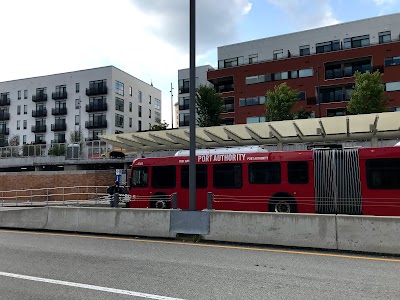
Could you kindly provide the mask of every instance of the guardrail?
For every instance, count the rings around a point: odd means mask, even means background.
[[[89,205],[108,204],[111,200],[111,196],[105,192],[109,186],[74,186],[70,187],[59,187],[35,189],[14,190],[2,191],[0,193],[0,202],[1,206],[29,206],[78,205]],[[130,199],[130,195],[120,195],[120,202],[128,202]]]

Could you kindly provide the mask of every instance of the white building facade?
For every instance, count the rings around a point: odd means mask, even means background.
[[[0,133],[7,138],[17,137],[19,144],[35,144],[68,143],[71,132],[80,130],[87,141],[98,140],[100,135],[106,134],[125,133],[148,130],[153,124],[161,122],[161,91],[153,86],[142,81],[113,66],[107,66],[98,68],[10,81],[0,82]]]
[[[189,127],[189,111],[190,95],[189,91],[190,81],[190,68],[178,70],[178,104],[177,108],[179,109],[179,128],[185,127]],[[207,79],[207,71],[215,69],[209,65],[205,65],[196,67],[195,73],[196,79],[196,90],[200,85],[204,85],[212,87],[213,85]]]

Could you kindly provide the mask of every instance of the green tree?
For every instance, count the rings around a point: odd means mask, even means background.
[[[78,130],[75,130],[70,133],[70,142],[73,143],[79,143],[83,142],[83,136],[82,132]]]
[[[53,144],[49,150],[48,153],[48,155],[58,156],[62,156],[65,155],[66,151],[65,144]]]
[[[151,131],[155,131],[166,130],[169,125],[164,119],[163,123],[159,123],[152,125],[150,129]]]
[[[221,122],[220,114],[224,112],[224,103],[220,94],[216,92],[213,88],[205,85],[200,85],[198,90],[196,94],[196,101],[197,123],[199,127],[220,126]]]
[[[388,100],[384,95],[384,86],[382,83],[382,75],[378,70],[373,73],[367,72],[361,74],[358,70],[355,74],[355,84],[351,93],[350,94],[350,101],[346,109],[352,114],[364,114],[384,112],[386,109],[385,107],[388,101]]]
[[[306,119],[311,118],[311,113],[307,111],[302,107],[300,107],[294,114],[294,119]]]
[[[299,92],[287,86],[285,82],[275,87],[274,91],[268,91],[266,94],[267,99],[265,103],[266,113],[266,119],[272,121],[289,120],[294,118],[294,114],[291,111],[294,105],[298,100]]]

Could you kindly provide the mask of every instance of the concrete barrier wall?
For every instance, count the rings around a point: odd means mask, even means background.
[[[266,213],[219,211],[213,211],[211,215],[210,226],[210,234],[204,237],[207,240],[224,241],[230,242],[251,243],[305,247],[311,247],[329,249],[336,249],[336,238],[335,215],[290,214]]]
[[[393,254],[400,254],[400,217],[387,217],[365,216],[355,216],[339,215],[336,217],[337,221],[338,250],[345,250],[380,253]]]
[[[33,229],[44,229],[46,225],[47,221],[47,214],[48,210],[47,206],[42,208],[26,208],[22,210],[20,209],[4,209],[0,210],[0,227],[5,228]]]

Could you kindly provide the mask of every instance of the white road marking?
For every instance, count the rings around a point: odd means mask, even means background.
[[[163,296],[131,291],[111,288],[104,287],[79,283],[43,278],[11,273],[4,272],[0,272],[0,276],[2,276],[14,278],[27,280],[54,284],[74,287],[94,290],[99,291],[112,293],[139,297],[148,299],[163,300],[184,300],[182,299]]]

